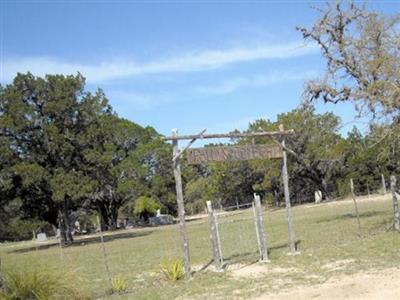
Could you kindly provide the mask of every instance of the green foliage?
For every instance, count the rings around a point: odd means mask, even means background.
[[[157,211],[160,207],[159,203],[157,203],[157,201],[150,197],[144,196],[142,196],[135,200],[135,204],[134,213],[138,215],[142,218],[147,221],[149,217],[155,215]]]
[[[144,128],[128,120],[120,118],[113,112],[104,93],[100,90],[90,93],[85,91],[85,80],[79,73],[75,76],[51,75],[40,78],[29,73],[17,75],[12,83],[0,89],[0,165],[0,240],[8,238],[5,228],[12,218],[44,220],[56,226],[61,225],[62,232],[69,230],[71,221],[70,216],[73,211],[85,209],[86,211],[97,210],[101,215],[104,228],[116,228],[119,208],[131,199],[144,194],[151,195],[164,202],[164,206],[174,211],[170,201],[174,186],[170,161],[170,146],[155,137],[159,136],[152,127]],[[8,207],[17,198],[20,204],[16,215],[9,211]],[[63,239],[69,235],[61,234]]]
[[[185,206],[187,211],[193,214],[203,212],[206,204],[204,203],[208,200],[210,200],[209,192],[210,190],[208,186],[208,178],[199,177],[190,181],[186,184],[185,191]]]
[[[33,219],[26,220],[22,220],[19,218],[15,218],[10,221],[10,222],[7,229],[8,230],[10,235],[16,240],[33,238],[33,232],[37,232],[38,230],[42,229],[48,225],[48,223],[44,221],[41,221]]]
[[[165,276],[167,279],[174,282],[184,277],[185,273],[184,272],[184,268],[182,260],[178,259],[169,259],[171,260],[166,260],[161,263],[160,265],[161,271]]]
[[[3,285],[0,290],[0,298],[8,300],[37,299],[37,300],[58,299],[89,299],[91,298],[77,289],[76,286],[77,279],[75,273],[73,277],[62,273],[60,271],[32,263],[31,264],[22,266],[20,265],[14,265],[2,271],[0,278]]]
[[[126,278],[121,275],[112,278],[112,292],[115,293],[122,293],[126,292],[127,288],[128,287]]]

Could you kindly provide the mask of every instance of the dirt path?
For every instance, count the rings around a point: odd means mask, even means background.
[[[253,299],[254,300],[273,300],[294,299],[298,300],[313,299],[357,299],[370,300],[383,299],[388,300],[400,299],[400,269],[387,269],[381,271],[362,273],[351,275],[343,275],[339,277],[333,278],[322,284],[318,285],[297,287],[278,294],[266,294]]]

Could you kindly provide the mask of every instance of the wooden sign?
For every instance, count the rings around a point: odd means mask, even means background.
[[[187,150],[187,159],[189,164],[204,164],[217,162],[234,161],[241,161],[259,159],[264,159],[283,158],[283,153],[281,147],[278,145],[240,145],[236,146],[220,146],[214,147],[196,148],[192,148]]]

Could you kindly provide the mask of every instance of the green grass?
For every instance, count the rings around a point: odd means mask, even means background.
[[[289,272],[276,273],[272,272],[260,277],[235,277],[229,272],[213,272],[208,269],[195,273],[193,279],[173,282],[166,280],[160,269],[160,263],[180,256],[181,252],[178,227],[172,226],[121,231],[105,236],[108,261],[112,278],[122,275],[126,280],[128,293],[120,296],[119,299],[150,299],[201,298],[209,297],[222,299],[247,297],[280,289],[283,284],[296,285],[323,282],[335,275],[344,273],[349,274],[359,271],[397,266],[400,259],[400,235],[386,229],[392,217],[392,207],[389,197],[371,201],[365,198],[358,200],[362,231],[359,235],[353,203],[348,201],[327,204],[298,206],[293,208],[294,226],[301,256],[288,256],[286,213],[284,209],[266,210],[264,217],[271,262],[267,268],[291,268]],[[29,264],[33,262],[53,267],[65,272],[71,272],[79,276],[79,286],[95,297],[104,297],[111,288],[104,264],[100,238],[96,236],[90,240],[79,240],[76,246],[60,249],[57,245],[41,250],[33,250],[23,253],[10,253],[10,251],[37,245],[35,242],[4,244],[0,247],[3,267],[19,264]],[[258,259],[254,222],[251,218],[253,213],[250,209],[237,214],[219,218],[219,228],[224,259],[231,264],[256,264]],[[187,222],[192,265],[198,269],[210,262],[212,258],[207,218]],[[340,268],[329,267],[333,262],[347,260],[351,262]]]

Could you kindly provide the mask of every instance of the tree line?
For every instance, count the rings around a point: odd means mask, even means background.
[[[0,172],[1,214],[1,236],[3,240],[18,237],[18,229],[23,237],[30,233],[28,228],[35,228],[44,222],[59,228],[64,242],[72,242],[71,228],[76,217],[96,213],[100,216],[103,229],[116,229],[119,215],[133,215],[132,206],[143,196],[152,199],[164,213],[176,215],[174,182],[172,171],[172,152],[171,145],[162,141],[161,136],[153,128],[140,126],[131,121],[118,117],[101,90],[91,93],[84,90],[85,79],[79,74],[75,76],[51,75],[41,78],[29,74],[19,74],[12,83],[0,89],[1,168]],[[292,111],[278,115],[276,121],[261,119],[249,124],[247,131],[277,131],[280,124],[295,130],[295,134],[287,139],[287,147],[293,152],[289,154],[290,193],[293,204],[313,201],[314,191],[321,190],[325,199],[346,195],[349,177],[356,178],[361,188],[377,189],[381,174],[398,173],[400,154],[398,144],[384,135],[389,125],[392,130],[399,130],[396,124],[371,126],[368,134],[363,136],[356,127],[345,138],[340,134],[341,120],[332,113],[318,114],[313,106],[305,105]],[[281,180],[281,160],[271,160],[217,163],[206,166],[189,166],[183,161],[183,178],[185,189],[185,203],[188,213],[198,213],[204,210],[205,201],[212,200],[226,206],[249,202],[254,192],[258,193],[271,205],[279,206],[283,198],[283,188]],[[232,140],[230,144],[272,144],[271,139],[264,137]],[[146,206],[142,197],[140,204],[143,208],[139,214],[145,214]]]

